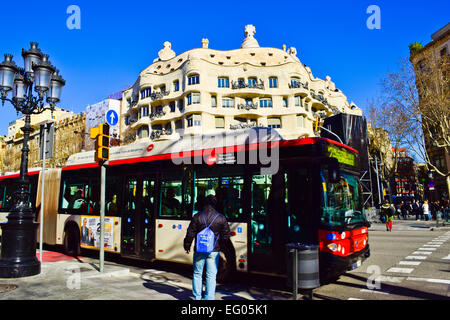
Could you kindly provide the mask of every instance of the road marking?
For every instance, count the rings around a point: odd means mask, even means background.
[[[364,299],[354,298],[348,298],[348,300],[362,300]]]
[[[449,260],[450,260],[450,254],[447,256],[442,258],[442,259]]]
[[[429,250],[434,251],[438,249],[436,248],[420,248],[417,250]]]
[[[442,245],[430,244],[425,244],[422,246],[426,247],[424,246],[429,247],[436,247],[437,248],[441,246]]]
[[[400,268],[394,267],[387,270],[387,272],[398,273],[410,273],[415,269],[411,268]]]
[[[428,255],[432,254],[432,252],[418,251],[416,251],[411,254],[419,254]]]
[[[365,289],[361,289],[360,292],[364,292],[377,293],[386,295],[390,295],[389,294],[390,291],[385,291],[375,290]]]
[[[416,281],[420,281],[434,283],[450,284],[450,280],[438,279],[432,279],[422,278],[408,277],[407,280]]]
[[[402,265],[412,265],[417,266],[421,264],[421,262],[419,261],[400,261],[399,264]]]
[[[405,259],[416,260],[424,260],[428,257],[424,256],[408,256],[406,257],[405,258]]]
[[[397,283],[401,283],[403,281],[404,277],[397,277],[385,276],[381,275],[377,277],[373,280],[376,280],[377,282],[386,283],[384,282]]]

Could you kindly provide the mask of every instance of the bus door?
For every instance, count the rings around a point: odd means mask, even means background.
[[[280,172],[275,175],[268,175],[252,174],[250,181],[250,228],[249,258],[250,270],[252,271],[276,274],[282,274],[285,267],[284,248],[287,229],[286,224],[287,216],[286,212],[287,208],[286,201],[285,178],[285,174]]]
[[[121,250],[123,255],[146,257],[151,257],[154,252],[154,213],[155,177],[151,175],[147,175],[143,177],[129,177],[126,179],[124,196],[124,206],[122,218],[122,241]]]

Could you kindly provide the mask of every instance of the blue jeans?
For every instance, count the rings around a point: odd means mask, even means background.
[[[202,280],[203,270],[206,263],[206,272],[205,295],[204,300],[215,300],[216,281],[216,277],[218,269],[219,257],[219,252],[206,253],[202,253],[194,252],[193,263],[193,278],[192,282],[194,299],[197,300],[202,300]]]

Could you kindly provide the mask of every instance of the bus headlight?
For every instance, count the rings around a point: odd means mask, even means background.
[[[333,243],[331,243],[327,245],[328,249],[334,252],[338,250],[338,248],[337,244]]]

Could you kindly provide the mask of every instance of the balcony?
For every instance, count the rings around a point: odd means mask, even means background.
[[[257,110],[258,108],[258,104],[256,103],[251,103],[247,104],[245,103],[239,103],[241,104],[237,104],[237,109],[242,110],[242,109],[247,111],[252,110]]]
[[[165,112],[161,111],[154,111],[156,112],[152,112],[149,116],[151,121],[155,120],[157,118],[161,118],[165,116],[166,114]]]
[[[153,140],[159,139],[161,136],[166,135],[171,135],[173,132],[171,128],[169,129],[160,129],[152,130],[150,137]]]
[[[150,96],[152,100],[153,101],[162,99],[170,94],[170,91],[162,90],[159,92],[152,92]]]
[[[290,85],[289,83],[289,88],[292,89],[299,88],[303,88],[309,90],[308,84],[305,84],[299,81],[291,81]]]
[[[252,123],[239,123],[241,124],[231,125],[230,124],[230,128],[231,130],[235,130],[250,129],[256,127],[256,124]]]
[[[264,90],[265,88],[264,83],[260,78],[259,83],[256,81],[254,81],[247,83],[243,81],[231,81],[231,88],[234,89],[243,89],[247,88],[254,89],[260,89]]]

